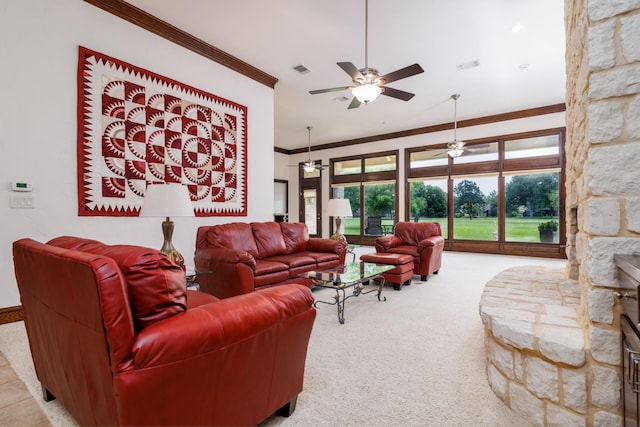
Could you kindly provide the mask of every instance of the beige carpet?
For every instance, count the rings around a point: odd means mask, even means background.
[[[484,364],[483,329],[478,312],[478,303],[485,283],[498,272],[516,265],[537,265],[564,266],[564,261],[544,259],[444,252],[442,271],[425,282],[416,281],[399,292],[385,286],[386,302],[378,302],[374,293],[346,301],[345,324],[338,324],[336,307],[320,304],[309,347],[305,376],[304,390],[299,397],[296,411],[291,418],[271,417],[261,425],[275,426],[529,426],[520,416],[510,410],[493,394],[487,383]],[[57,402],[43,403],[31,361],[23,323],[18,322],[0,326],[0,349],[55,426],[74,426],[74,422]],[[333,290],[319,289],[314,292],[316,299],[332,300]],[[371,248],[360,248],[359,254],[369,252]]]

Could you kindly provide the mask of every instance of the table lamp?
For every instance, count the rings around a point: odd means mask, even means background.
[[[327,215],[335,217],[336,226],[335,232],[331,237],[331,239],[336,240],[346,240],[346,237],[340,233],[341,227],[341,217],[352,217],[352,212],[349,199],[330,199],[328,203],[327,210]]]
[[[180,184],[149,184],[146,190],[142,207],[139,216],[144,217],[165,217],[166,219],[162,223],[164,242],[160,251],[168,255],[171,260],[176,264],[184,268],[184,258],[174,247],[171,240],[174,228],[174,224],[169,217],[182,216],[194,216],[194,210],[192,205],[187,187]]]

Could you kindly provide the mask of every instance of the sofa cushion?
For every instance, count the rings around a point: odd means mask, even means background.
[[[286,250],[285,241],[283,237],[279,223],[273,222],[252,222],[251,226],[258,251],[258,258],[266,258],[271,256],[285,254]]]
[[[276,272],[288,270],[288,266],[286,264],[279,262],[264,260],[256,260],[256,266],[254,269],[254,275],[257,276],[268,274]]]
[[[138,331],[155,322],[185,311],[187,303],[186,298],[187,285],[183,269],[172,262],[167,255],[157,250],[129,245],[116,245],[107,247],[99,253],[115,260],[121,268],[127,282],[135,325]]]
[[[259,253],[257,248],[251,226],[251,224],[236,222],[234,223],[215,225],[210,227],[207,234],[207,239],[210,246],[246,251],[257,259]]]
[[[284,240],[287,254],[301,252],[306,250],[309,239],[308,229],[305,223],[290,223],[282,222],[284,223],[279,223]]]
[[[275,284],[279,284],[286,280],[288,280],[289,276],[289,270],[285,270],[258,276],[255,277],[254,282],[255,289],[264,286],[271,286]],[[296,281],[291,283],[297,283]]]
[[[309,257],[315,260],[315,262],[319,264],[322,263],[338,261],[340,256],[334,253],[324,252],[319,252],[305,251],[297,255],[302,256]]]
[[[283,255],[271,257],[265,260],[270,261],[279,262],[288,265],[289,268],[311,265],[315,266],[316,261],[313,257],[297,254],[290,255]]]
[[[71,237],[62,237],[50,240],[48,244],[65,248],[108,257],[114,260],[118,265],[124,276],[127,286],[133,319],[138,331],[155,322],[185,311],[187,303],[186,299],[187,287],[185,276],[183,270],[171,261],[168,256],[158,250],[136,246],[126,245],[106,245],[94,240]]]

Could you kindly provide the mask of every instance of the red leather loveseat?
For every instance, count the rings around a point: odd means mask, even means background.
[[[300,285],[287,285],[222,300],[208,294],[187,290],[183,271],[157,250],[125,245],[107,246],[95,241],[71,237],[59,237],[45,244],[29,239],[17,240],[13,245],[15,270],[33,362],[47,400],[55,396],[80,425],[256,425],[275,412],[285,415],[291,414],[302,387],[308,342],[316,314],[310,289]]]
[[[414,273],[421,276],[421,281],[426,281],[429,274],[437,274],[441,266],[442,256],[444,245],[444,241],[439,223],[435,222],[398,222],[395,226],[393,235],[378,237],[375,242],[376,253],[395,253],[412,255],[414,258]]]
[[[249,223],[234,222],[226,224],[200,227],[197,232],[195,258],[195,264],[200,290],[222,298],[248,293],[260,288],[287,283],[299,283],[311,286],[311,281],[299,277],[302,273],[344,264],[347,248],[347,242],[323,238],[310,238],[306,224],[302,223],[255,222]]]

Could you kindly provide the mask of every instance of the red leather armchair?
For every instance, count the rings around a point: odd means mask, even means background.
[[[437,274],[441,266],[442,254],[444,246],[444,241],[439,223],[433,222],[398,222],[394,229],[394,234],[377,238],[375,242],[376,252],[383,253],[391,253],[408,254],[414,256],[414,273],[421,276],[421,281],[426,281],[429,274]]]
[[[26,238],[13,243],[15,270],[33,362],[46,398],[56,397],[80,425],[256,425],[275,412],[287,416],[294,410],[297,396],[302,390],[307,347],[315,316],[312,294],[307,287],[295,284],[285,285],[222,300],[208,294],[187,290],[183,271],[157,250],[124,245],[108,246],[95,241],[62,236],[44,244]]]

